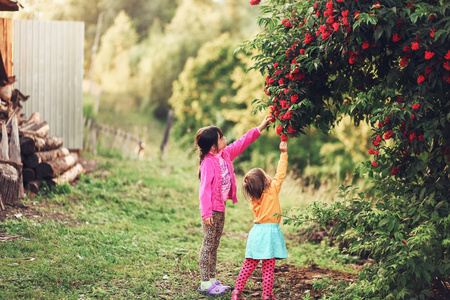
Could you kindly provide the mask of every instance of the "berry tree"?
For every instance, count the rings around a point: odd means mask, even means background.
[[[347,289],[348,295],[372,299],[426,298],[436,291],[441,294],[449,293],[448,285],[450,273],[450,2],[435,0],[409,2],[397,0],[342,0],[294,1],[270,0],[263,2],[252,0],[251,5],[259,5],[261,16],[257,21],[264,30],[244,46],[248,49],[257,49],[254,68],[267,75],[265,85],[266,99],[257,100],[259,109],[270,109],[278,133],[283,141],[300,136],[309,125],[327,132],[345,115],[349,115],[357,126],[362,120],[373,127],[373,147],[367,151],[373,158],[358,170],[374,181],[378,193],[375,201],[366,201],[362,193],[349,199],[349,187],[342,189],[344,200],[332,205],[316,205],[297,217],[297,225],[313,215],[322,222],[337,218],[338,222],[334,229],[337,234],[352,233],[353,239],[349,250],[368,253],[376,262],[363,270],[358,284]]]

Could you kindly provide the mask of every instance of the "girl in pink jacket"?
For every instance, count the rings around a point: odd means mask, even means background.
[[[203,237],[203,243],[201,248],[199,257],[201,277],[201,286],[197,289],[202,293],[206,293],[210,295],[221,295],[231,289],[229,286],[224,286],[216,278],[216,273],[217,251],[224,226],[225,218],[225,201],[230,199],[235,203],[238,201],[236,195],[236,180],[232,161],[240,154],[254,141],[260,136],[261,132],[269,125],[271,117],[267,115],[259,126],[250,130],[238,140],[227,146],[227,141],[220,128],[212,126],[206,127],[199,129],[196,135],[195,140],[199,153],[200,163],[199,174],[200,184],[199,193],[201,214],[203,221],[202,227]]]

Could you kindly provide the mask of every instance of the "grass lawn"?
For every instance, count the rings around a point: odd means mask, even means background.
[[[195,291],[199,285],[198,254],[202,240],[198,198],[197,159],[193,153],[173,149],[164,163],[155,158],[128,161],[115,158],[93,157],[98,163],[98,168],[91,174],[83,175],[76,186],[63,185],[22,202],[32,213],[28,215],[10,215],[0,226],[0,299],[208,299],[213,297],[201,296]],[[243,261],[247,234],[252,226],[252,213],[247,203],[243,199],[235,205],[227,205],[225,230],[218,256],[218,277],[224,284],[233,285]],[[314,263],[322,267],[355,273],[350,260],[325,244],[300,243],[294,239],[287,239],[289,257],[284,263],[300,267]],[[297,180],[288,176],[283,187],[281,197],[283,208],[302,207],[316,200],[330,200],[331,194],[302,190]],[[298,229],[281,225],[286,237],[298,237]],[[246,286],[250,290],[259,283],[250,280]],[[229,294],[214,299],[230,299]]]

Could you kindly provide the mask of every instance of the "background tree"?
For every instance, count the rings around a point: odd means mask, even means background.
[[[128,90],[129,88],[128,84],[131,78],[130,65],[130,51],[137,42],[137,36],[130,18],[129,18],[123,10],[116,18],[113,26],[112,26],[106,31],[101,40],[101,46],[97,58],[95,68],[95,77],[102,87],[112,93],[122,93]]]
[[[141,108],[146,108],[151,104],[156,105],[158,109],[155,115],[160,118],[165,118],[168,108],[168,100],[172,93],[172,83],[178,76],[182,70],[188,58],[192,56],[195,57],[200,47],[206,42],[211,40],[220,35],[223,31],[223,14],[218,10],[213,8],[219,4],[206,0],[188,0],[182,2],[178,8],[174,17],[168,26],[164,29],[164,33],[156,37],[149,37],[147,51],[142,58],[139,67],[141,82],[142,99]]]
[[[173,16],[177,7],[177,0],[154,0],[150,1],[142,0],[102,0],[98,1],[78,0],[52,1],[54,0],[23,0],[20,2],[25,7],[18,12],[10,13],[0,13],[2,15],[7,18],[24,19],[58,20],[81,21],[85,23],[85,37],[86,41],[85,46],[85,74],[89,74],[91,53],[97,28],[98,15],[102,12],[104,13],[102,29],[104,33],[112,25],[118,14],[123,10],[133,21],[135,30],[138,35],[138,41],[146,38],[148,33],[148,28],[152,26],[155,21],[165,24],[169,23]]]
[[[362,165],[360,172],[373,180],[378,194],[374,203],[364,200],[364,194],[352,198],[347,187],[342,190],[343,201],[329,207],[313,206],[308,212],[323,223],[335,219],[339,220],[334,229],[337,233],[352,232],[354,239],[349,250],[369,253],[376,262],[362,271],[360,281],[346,290],[347,298],[361,297],[369,299],[427,298],[435,287],[443,294],[448,293],[447,283],[450,275],[449,243],[450,239],[450,176],[449,172],[450,138],[450,103],[449,99],[450,69],[450,11],[448,1],[416,1],[412,3],[394,0],[372,1],[323,0],[319,1],[269,1],[261,8],[262,16],[258,21],[266,30],[247,44],[248,49],[259,49],[254,67],[267,75],[265,92],[269,97],[260,101],[260,109],[269,107],[277,123],[276,127],[283,140],[298,136],[311,125],[327,133],[345,113],[357,124],[364,120],[373,127],[372,148],[367,150],[375,159]]]
[[[263,97],[263,78],[260,73],[254,70],[245,72],[252,65],[251,56],[243,53],[236,53],[237,41],[228,34],[224,34],[216,39],[203,45],[196,57],[189,58],[173,87],[173,93],[168,103],[174,108],[177,121],[174,126],[174,135],[178,140],[190,145],[197,130],[201,127],[213,124],[222,128],[229,141],[235,140],[251,128],[258,125],[262,117],[261,113],[253,114],[254,107],[251,103],[252,99]],[[310,177],[318,183],[326,178],[343,179],[353,172],[354,168],[365,159],[367,153],[366,148],[369,143],[370,129],[367,125],[357,129],[350,126],[350,122],[346,121],[341,123],[330,135],[319,135],[316,130],[306,130],[307,134],[299,143],[294,143],[290,145],[291,152],[290,157],[291,162],[297,166],[297,170]],[[277,158],[279,137],[272,131],[260,138],[263,142],[252,148],[251,152],[241,155],[237,171],[256,165],[263,166],[270,166]]]
[[[241,122],[246,124],[252,121],[244,120],[244,113],[250,114],[251,108],[248,104],[248,99],[234,99],[241,85],[232,79],[239,79],[247,66],[242,60],[242,55],[238,56],[234,52],[234,43],[229,34],[226,33],[206,44],[199,51],[197,57],[188,59],[184,68],[173,87],[173,93],[169,101],[170,105],[174,108],[178,121],[176,127],[177,135],[182,136],[190,132],[188,139],[190,143],[198,128],[212,124],[219,126],[228,134],[231,139],[242,133],[241,123],[237,129],[235,125]],[[262,83],[259,81],[260,89]],[[242,73],[238,74],[240,69]],[[255,119],[251,117],[246,119]]]

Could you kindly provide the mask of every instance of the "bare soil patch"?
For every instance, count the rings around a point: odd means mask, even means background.
[[[324,269],[314,264],[309,267],[298,267],[286,264],[275,265],[274,284],[273,292],[277,300],[292,299],[302,299],[308,292],[311,297],[318,298],[325,293],[322,291],[313,289],[313,280],[320,278],[328,278],[335,284],[340,281],[351,282],[357,279],[357,275],[338,271],[330,269]],[[259,300],[262,296],[262,271],[260,267],[255,270],[252,280],[256,283],[252,290],[245,291],[249,299],[255,298]]]

